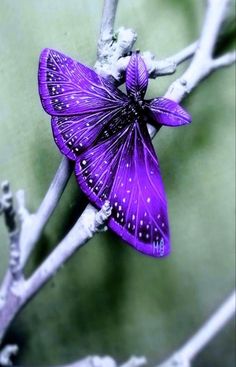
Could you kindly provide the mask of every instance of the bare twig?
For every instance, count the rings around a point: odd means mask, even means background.
[[[19,209],[18,208],[19,217],[21,221],[21,228],[19,240],[19,247],[21,250],[20,259],[20,268],[22,269],[26,263],[29,256],[41,235],[44,227],[55,209],[66,186],[72,172],[72,165],[67,158],[63,157],[58,169],[46,194],[38,210],[35,214],[29,214],[25,206],[25,200],[24,195],[21,191],[17,196]],[[0,290],[0,307],[1,309],[1,304],[4,300],[7,292],[13,280],[11,272],[8,270],[3,280]]]
[[[99,356],[89,356],[81,360],[66,365],[60,366],[58,367],[117,367],[117,365],[114,359],[108,356],[101,357]]]
[[[214,337],[225,325],[225,324],[229,322],[234,315],[236,310],[235,309],[235,299],[236,295],[234,291],[230,296],[216,312],[202,327],[185,345],[181,348],[180,353],[184,354],[191,361],[196,355],[200,351],[204,348],[204,346],[208,344]]]
[[[22,254],[22,266],[26,261],[31,252],[33,247],[40,237],[43,229],[46,224],[53,213],[57,205],[70,177],[72,172],[73,166],[72,162],[65,157],[63,157],[58,169],[46,194],[37,212],[33,216],[33,223],[29,219],[29,223],[25,223],[26,228],[28,226],[27,230],[25,232],[23,227],[22,232],[24,231],[24,252]],[[31,230],[28,230],[30,226]]]
[[[136,33],[131,29],[126,29],[122,27],[114,34],[114,24],[115,18],[118,2],[118,0],[104,0],[104,4],[101,23],[100,32],[100,36],[98,40],[97,47],[97,60],[95,64],[95,68],[98,73],[104,76],[112,76],[114,77],[116,65],[119,59],[131,51],[137,37]]]
[[[68,365],[60,366],[58,367],[118,367],[118,365],[114,359],[109,356],[99,357],[101,356],[88,356],[88,357]],[[141,357],[132,356],[129,360],[119,366],[122,367],[139,367],[145,365],[147,362],[145,357]]]
[[[30,215],[30,214],[26,206],[25,198],[25,194],[24,190],[19,190],[16,192],[16,196],[18,207],[18,208],[17,212],[19,220],[20,220],[21,224],[25,222],[23,221],[26,221]]]
[[[119,72],[119,68],[116,67],[121,57],[130,53],[137,38],[136,33],[131,29],[126,29],[122,27],[117,30],[118,31],[114,34],[112,42],[108,42],[102,45],[105,47],[102,50],[98,47],[100,57],[95,64],[95,70],[104,77],[111,76],[119,81],[122,79],[122,73]]]
[[[18,346],[14,345],[6,345],[0,352],[0,366],[8,366],[12,365],[11,358],[13,356],[17,354],[18,350]]]
[[[105,223],[111,213],[111,208],[109,203],[107,200],[100,211],[97,211],[92,205],[88,205],[79,219],[64,239],[57,246],[54,250],[28,280],[23,281],[11,287],[11,292],[7,293],[5,301],[0,309],[0,341],[3,336],[10,322],[11,322],[15,315],[28,300],[46,283],[77,249],[86,243]],[[8,306],[12,303],[12,307]]]
[[[151,52],[143,52],[142,56],[147,67],[150,79],[165,75],[172,74],[176,71],[178,65],[192,57],[198,48],[198,55],[201,55],[203,49],[205,50],[202,57],[198,58],[198,65],[200,60],[200,59],[205,60],[209,68],[208,72],[205,65],[203,78],[217,68],[229,65],[235,61],[235,53],[230,53],[215,60],[211,59],[216,43],[218,34],[230,0],[214,0],[216,1],[208,0],[208,9],[202,33],[204,35],[201,39],[201,48],[198,40],[176,54],[163,60],[159,60]],[[129,46],[133,46],[133,42],[129,42],[132,37],[132,31],[123,29],[117,31],[121,31],[122,37],[124,39],[129,39],[128,46],[123,50],[117,54],[114,51],[114,45],[117,46],[116,42],[122,44],[123,40],[116,40],[113,45],[110,38],[109,41],[109,46],[103,60],[96,63],[96,68],[104,75],[112,75],[118,82],[123,82],[123,77],[129,61],[130,56],[125,55],[131,50]],[[110,35],[113,30],[113,28],[109,28]],[[135,33],[134,40],[135,41],[137,37]]]
[[[55,273],[69,258],[74,252],[88,241],[104,224],[111,214],[111,208],[109,203],[107,200],[99,212],[89,203],[81,216],[73,227],[63,240],[59,243],[55,249],[35,272],[25,283],[24,286],[22,301],[24,303],[41,288],[46,281],[52,277]],[[20,294],[22,293],[22,289],[20,289]]]
[[[142,57],[145,62],[149,75],[149,77],[154,79],[159,76],[162,76],[172,74],[176,71],[178,65],[187,60],[193,56],[197,48],[198,42],[196,41],[185,48],[176,54],[162,60],[157,59],[151,52],[147,51],[142,53]],[[130,56],[126,56],[118,59],[116,64],[113,67],[112,71],[112,75],[115,79],[120,80],[126,69],[130,59]]]
[[[227,323],[231,320],[235,313],[235,290],[224,303],[220,307],[194,335],[176,352],[167,360],[159,365],[159,367],[190,367],[192,359],[216,336],[216,334],[224,328]],[[69,365],[63,367],[94,367],[95,365],[100,367],[117,367],[116,362],[112,358],[108,357],[101,358],[96,356],[94,357],[89,357]],[[147,362],[145,357],[132,357],[120,367],[136,367],[147,364]]]
[[[142,357],[131,356],[129,360],[122,364],[120,367],[137,367],[142,366],[146,364],[147,364],[147,360],[146,357],[142,356]]]
[[[166,92],[165,97],[175,101],[179,102],[195,88],[199,83],[202,80],[219,67],[226,66],[224,58],[224,62],[219,62],[219,58],[222,61],[222,56],[214,60],[212,57],[217,40],[217,37],[226,12],[229,4],[229,0],[208,0],[206,13],[201,34],[195,54],[189,66],[182,76],[172,83]],[[149,125],[148,127],[151,137],[154,137],[157,131],[153,126]],[[232,57],[230,52],[230,56],[226,57],[229,66],[235,60],[235,56]]]
[[[196,355],[200,352],[231,319],[234,315],[236,310],[235,307],[235,299],[236,295],[234,291],[230,296],[221,306],[199,330],[186,342],[184,346],[179,349],[172,357],[158,367],[170,367],[174,366],[183,367],[190,367],[191,362]]]
[[[100,36],[98,40],[98,49],[97,56],[98,60],[102,55],[103,51],[106,46],[106,44],[112,42],[113,38],[114,28],[114,24],[117,6],[118,4],[118,0],[105,0],[104,2],[100,32]]]
[[[16,231],[9,234],[10,244],[9,264],[9,269],[12,277],[12,281],[15,282],[21,279],[23,275],[22,273],[22,269],[20,265],[20,261],[21,253],[19,243],[19,233],[17,229]]]
[[[198,41],[196,41],[189,45],[185,48],[169,58],[172,60],[176,65],[178,65],[187,60],[194,55],[198,46]]]
[[[6,181],[1,184],[2,189],[1,208],[1,212],[4,214],[6,226],[8,230],[9,236],[9,244],[10,248],[9,255],[9,272],[12,278],[12,281],[16,281],[20,279],[22,275],[20,267],[20,255],[19,234],[19,230],[16,219],[16,214],[13,201],[13,195],[10,189],[10,184]]]
[[[216,70],[216,69],[224,67],[229,66],[234,63],[235,63],[236,59],[236,51],[231,51],[233,52],[229,52],[220,57],[216,58],[217,59],[212,60],[212,71]]]
[[[212,72],[215,68],[213,67],[214,61],[212,57],[217,40],[217,36],[224,18],[225,13],[230,0],[208,0],[208,4],[205,18],[202,31],[197,50],[192,61],[190,65],[183,75],[172,84],[169,88],[166,95],[167,97],[176,101],[180,101],[185,95],[191,92],[193,88],[197,86],[199,82]]]

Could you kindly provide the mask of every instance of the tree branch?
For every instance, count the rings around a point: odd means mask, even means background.
[[[57,206],[63,192],[72,173],[73,167],[73,163],[65,157],[63,157],[56,173],[44,198],[37,212],[30,217],[23,223],[21,237],[23,237],[24,245],[22,249],[21,265],[24,266],[32,250],[39,239],[44,228],[49,219]]]
[[[56,272],[71,256],[76,250],[85,244],[88,240],[92,238],[94,234],[102,228],[111,214],[111,208],[108,200],[106,201],[100,211],[98,211],[89,203],[83,213],[70,231],[54,250],[34,273],[24,284],[24,289],[15,290],[16,294],[23,295],[21,298],[24,305]]]
[[[190,364],[194,357],[201,351],[232,318],[234,315],[236,310],[235,307],[236,295],[235,290],[229,297],[221,306],[193,336],[169,359],[158,367],[171,367],[175,366],[182,367],[190,367]]]
[[[98,44],[97,57],[99,60],[101,56],[102,58],[104,47],[105,49],[106,44],[112,42],[113,38],[115,17],[118,3],[118,0],[105,0],[104,2],[100,32],[100,36],[98,40]]]
[[[205,18],[202,31],[197,50],[192,61],[190,65],[183,75],[172,84],[169,88],[165,96],[176,101],[180,101],[185,95],[190,93],[198,84],[202,80],[214,70],[213,66],[214,62],[212,57],[217,40],[217,36],[224,18],[227,8],[229,4],[229,0],[208,0],[207,4],[208,4]]]
[[[195,41],[185,48],[169,58],[176,64],[177,65],[178,65],[187,60],[194,55],[198,46],[198,42],[200,41]]]
[[[18,350],[18,346],[16,345],[6,345],[0,352],[0,366],[8,366],[12,365],[11,358],[13,356],[17,354]]]
[[[6,226],[8,230],[9,240],[10,251],[9,252],[9,272],[12,278],[12,281],[16,281],[21,278],[22,274],[21,275],[20,262],[20,256],[19,233],[19,229],[16,220],[16,214],[13,201],[13,195],[10,189],[10,184],[6,181],[1,184],[2,192],[2,197],[0,201],[0,213],[3,213],[5,221]]]
[[[18,247],[20,250],[19,264],[19,269],[23,269],[23,268],[27,261],[29,256],[40,237],[45,226],[55,209],[66,186],[72,172],[72,163],[65,157],[63,157],[58,169],[42,202],[38,210],[35,214],[29,214],[25,206],[24,192],[20,191],[17,193],[18,205],[18,213],[21,224]],[[12,273],[8,269],[1,285],[0,292],[0,307],[1,309],[1,304],[4,300],[7,292],[13,281]]]
[[[118,365],[114,359],[109,356],[99,357],[101,356],[90,356],[83,359],[68,365],[60,366],[58,367],[118,367]],[[119,366],[122,367],[140,367],[146,364],[147,362],[145,357],[141,357],[132,356],[129,360]]]
[[[201,34],[195,54],[189,66],[182,76],[172,83],[166,93],[164,97],[179,102],[187,95],[205,78],[212,72],[217,69],[216,63],[218,67],[227,66],[218,60],[222,60],[223,56],[216,59],[212,58],[215,46],[217,42],[217,37],[226,12],[229,4],[229,0],[208,0],[206,13]],[[155,127],[148,125],[149,132],[152,138],[156,135],[157,131]],[[233,58],[230,52],[230,57],[226,57],[229,65],[236,60],[234,55]],[[223,60],[225,62],[225,54]]]
[[[107,200],[100,211],[98,211],[91,205],[89,203],[81,216],[71,230],[33,274],[28,280],[26,280],[12,284],[10,291],[5,296],[5,302],[2,303],[2,309],[0,306],[0,342],[3,337],[10,323],[16,314],[22,307],[56,272],[69,258],[76,250],[87,242],[95,233],[101,229],[111,213],[111,208],[109,203]]]
[[[217,59],[212,60],[212,66],[211,71],[215,71],[216,69],[232,65],[236,60],[236,51],[231,51],[233,52],[229,52],[220,57],[216,58]]]
[[[159,76],[169,75],[174,73],[176,70],[178,65],[192,57],[197,49],[198,41],[196,41],[185,48],[179,52],[165,59],[161,60],[157,59],[151,52],[147,51],[141,53],[142,57],[145,62],[149,75],[149,77],[154,79]],[[122,77],[128,65],[131,56],[126,56],[118,59],[111,72],[113,77],[118,80],[122,79]]]
[[[116,32],[114,34],[114,24],[115,18],[118,2],[118,0],[104,0],[104,5],[103,10],[100,30],[100,34],[97,45],[97,60],[95,64],[95,69],[97,72],[105,77],[113,76],[116,80],[115,74],[116,64],[119,59],[131,51],[134,44],[137,38],[136,33],[131,29],[126,29],[122,27]]]

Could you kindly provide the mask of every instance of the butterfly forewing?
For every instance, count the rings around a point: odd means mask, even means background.
[[[38,75],[39,85],[39,92],[42,104],[46,112],[52,115],[63,116],[91,113],[99,111],[104,111],[123,106],[127,100],[127,96],[118,89],[114,87],[111,83],[98,75],[91,69],[72,59],[71,58],[51,49],[46,49],[42,51],[40,58]]]
[[[145,94],[147,88],[148,82],[148,74],[146,66],[144,62],[139,53],[140,52],[136,52],[131,55],[129,63],[126,72],[126,87],[128,95],[132,96],[135,100],[142,100]]]
[[[163,97],[159,97],[149,101],[146,101],[145,105],[154,121],[162,125],[177,127],[183,125],[191,123],[191,116],[176,102]]]

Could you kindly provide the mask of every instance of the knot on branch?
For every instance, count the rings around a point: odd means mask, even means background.
[[[2,214],[3,213],[5,220],[6,225],[10,233],[16,230],[15,212],[13,204],[13,195],[10,189],[10,185],[8,181],[5,181],[1,183],[2,196],[0,200],[0,214]]]
[[[122,77],[119,70],[117,67],[117,63],[120,58],[125,56],[130,53],[137,38],[137,34],[134,30],[121,27],[110,37],[103,38],[99,40],[98,45],[98,56],[97,60],[95,64],[95,70],[101,75],[106,77],[111,76],[118,80]]]
[[[110,203],[107,199],[101,208],[98,212],[90,203],[87,207],[86,211],[83,216],[83,220],[85,220],[88,225],[88,220],[90,221],[90,225],[86,227],[89,229],[89,235],[90,239],[96,232],[100,232],[108,230],[107,229],[106,222],[111,214],[112,210],[112,206],[111,208]]]
[[[107,228],[106,225],[104,228],[104,225],[107,220],[111,214],[112,210],[112,206],[111,208],[110,203],[107,199],[99,212],[97,212],[95,219],[95,227],[99,230],[103,229],[103,230]]]

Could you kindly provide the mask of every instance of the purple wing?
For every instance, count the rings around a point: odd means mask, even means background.
[[[39,92],[42,104],[46,112],[54,116],[64,116],[82,114],[105,111],[118,107],[122,107],[125,101],[127,101],[127,96],[118,89],[113,86],[109,81],[99,76],[96,72],[80,63],[56,51],[49,49],[44,49],[40,55],[38,76],[39,86]]]
[[[54,50],[46,49],[41,52],[39,67],[39,91],[43,107],[48,114],[52,115],[52,128],[55,141],[61,152],[74,161],[77,156],[94,142],[102,130],[109,129],[110,122],[128,102],[127,96],[103,78],[102,78],[89,68]]]
[[[96,206],[100,208],[106,199],[110,201],[112,208],[112,214],[108,222],[108,226],[112,229],[133,247],[144,254],[156,257],[168,255],[170,248],[170,244],[166,197],[160,173],[158,161],[145,124],[136,121],[131,124],[123,124],[122,128],[115,134],[107,138],[105,134],[101,135],[95,145],[81,155],[76,162],[76,166],[75,171],[78,183],[82,189]]]
[[[128,95],[134,97],[134,99],[138,101],[139,100],[143,99],[144,96],[147,88],[148,82],[148,74],[145,63],[144,62],[139,53],[140,52],[136,52],[131,55],[129,63],[126,70],[126,87]]]
[[[155,122],[162,125],[177,127],[178,126],[188,124],[191,122],[191,117],[179,104],[174,101],[167,99],[163,97],[159,97],[149,101],[145,101],[145,105]]]
[[[108,111],[97,112],[91,114],[89,113],[81,115],[69,116],[52,116],[52,128],[54,139],[60,151],[70,159],[72,160],[76,160],[76,157],[91,146],[97,138],[100,133],[104,130],[109,130],[108,124],[111,119],[115,120],[116,116],[120,114],[120,108],[119,108]]]

